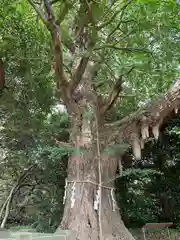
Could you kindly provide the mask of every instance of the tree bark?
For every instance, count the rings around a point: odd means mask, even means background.
[[[94,124],[87,124],[87,121],[81,125],[86,125],[86,129],[82,127],[82,131],[80,136],[75,134],[79,131],[72,131],[73,135],[70,137],[73,139],[75,150],[69,161],[68,168],[68,179],[66,191],[66,195],[63,219],[59,228],[62,229],[69,229],[73,231],[73,235],[72,239],[85,240],[106,240],[104,239],[113,240],[118,239],[129,240],[133,240],[134,238],[126,228],[121,218],[118,207],[117,207],[114,194],[114,180],[117,169],[117,162],[116,158],[107,154],[101,154],[101,175],[102,181],[101,202],[98,207],[98,209],[94,209],[94,206],[96,199],[97,192],[99,188],[99,180],[98,163],[97,148],[95,136],[96,134],[92,132],[87,133],[87,129],[91,129],[90,125]],[[100,228],[100,223],[102,228],[102,235],[101,238],[99,232]],[[99,220],[99,208],[101,208],[101,212],[100,221]],[[76,118],[76,123],[78,122]]]

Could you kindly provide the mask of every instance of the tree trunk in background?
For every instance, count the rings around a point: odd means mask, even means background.
[[[98,165],[97,147],[95,139],[93,140],[84,133],[88,131],[83,132],[81,132],[81,136],[73,136],[71,137],[77,141],[73,141],[76,151],[69,160],[68,169],[68,181],[64,213],[60,228],[63,229],[69,229],[76,232],[73,235],[73,239],[84,240],[102,240],[99,236],[99,210],[94,210],[94,202],[96,198],[99,180]],[[102,189],[101,216],[101,223],[103,235],[103,240],[113,240],[117,239],[130,240],[134,239],[125,226],[122,220],[118,209],[114,200],[114,193],[113,189],[114,185],[114,181],[108,182],[115,177],[117,168],[117,162],[115,158],[105,155],[101,155],[101,166],[102,182],[104,182]],[[73,186],[74,188],[74,206],[73,203]]]

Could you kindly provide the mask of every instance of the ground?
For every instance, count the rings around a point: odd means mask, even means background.
[[[133,235],[135,238],[135,239],[140,240],[144,240],[143,237],[141,230],[142,229],[130,229],[130,231]],[[171,240],[176,240],[178,236],[179,237],[180,235],[180,231],[176,230],[170,230]],[[159,240],[159,238],[155,239],[152,240]],[[161,239],[164,240],[164,239],[165,238]]]
[[[144,240],[143,237],[141,229],[130,229],[130,231],[133,235],[135,238],[135,239],[140,240]],[[180,237],[180,230],[170,230],[171,238],[171,240],[176,240],[179,235]],[[11,230],[17,230],[22,229],[26,230],[28,228],[28,229],[31,227],[26,226],[28,227],[23,226],[22,227],[18,226],[16,227],[12,227]],[[155,239],[152,240],[159,240],[159,238]],[[164,240],[166,239],[161,239]]]

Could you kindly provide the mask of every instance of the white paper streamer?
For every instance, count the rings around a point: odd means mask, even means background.
[[[94,202],[94,209],[97,210],[98,210],[99,201],[100,193],[100,186],[98,190],[97,189],[96,200]]]
[[[73,208],[75,203],[75,188],[76,190],[75,186],[76,182],[75,181],[72,187],[71,198],[71,208]]]
[[[113,211],[117,210],[116,209],[116,201],[114,197],[114,189],[112,187],[111,192],[111,197],[112,199]]]
[[[67,194],[67,190],[68,182],[66,178],[65,180],[65,188],[63,200],[63,204],[65,204],[65,202]]]

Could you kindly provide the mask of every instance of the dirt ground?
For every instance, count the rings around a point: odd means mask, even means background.
[[[147,234],[146,239],[147,240],[169,240],[169,238],[167,234],[164,234],[166,233],[162,231],[162,232],[159,231],[157,232]],[[142,231],[141,229],[130,229],[130,231],[137,240],[144,240],[143,236]],[[178,236],[179,238],[180,236],[180,231],[172,230],[170,230],[170,234],[171,240],[176,240]]]

